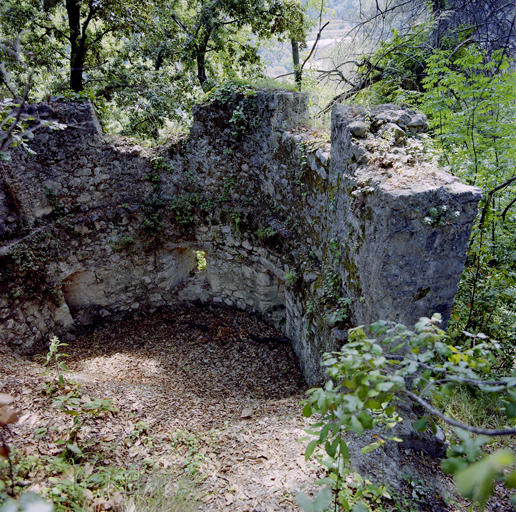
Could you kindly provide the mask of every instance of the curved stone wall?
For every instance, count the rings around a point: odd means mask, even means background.
[[[439,311],[447,321],[453,303],[480,192],[459,182],[436,166],[424,134],[427,122],[421,115],[390,105],[366,109],[338,106],[333,110],[331,135],[308,126],[307,96],[295,93],[258,91],[255,95],[237,96],[196,107],[190,135],[153,151],[120,140],[103,138],[91,104],[55,103],[29,107],[32,115],[55,118],[68,126],[64,131],[41,130],[31,144],[35,157],[15,150],[11,163],[1,165],[0,210],[0,335],[9,344],[27,349],[55,334],[62,334],[103,319],[115,321],[127,315],[190,302],[221,303],[259,313],[286,332],[298,355],[306,378],[311,384],[320,378],[320,353],[338,348],[345,340],[345,326],[383,318],[413,324],[418,318]],[[206,252],[207,272],[197,272],[196,250]]]

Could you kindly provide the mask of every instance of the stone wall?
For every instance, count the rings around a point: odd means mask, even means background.
[[[319,359],[322,352],[337,349],[346,339],[346,327],[383,318],[413,324],[418,318],[438,311],[448,320],[480,194],[477,189],[463,185],[435,165],[425,136],[426,120],[421,115],[389,105],[367,110],[342,106],[334,107],[331,135],[308,126],[307,97],[301,94],[259,91],[254,95],[233,95],[196,107],[190,135],[153,151],[129,144],[122,139],[104,139],[90,104],[55,103],[29,107],[32,115],[56,119],[68,126],[64,131],[41,130],[31,144],[36,156],[16,151],[10,164],[2,164],[0,204],[0,335],[11,345],[26,349],[54,334],[62,334],[101,320],[115,321],[127,315],[190,302],[220,303],[258,313],[285,331],[295,348],[308,383],[320,379]],[[196,251],[206,252],[207,272],[197,272]]]

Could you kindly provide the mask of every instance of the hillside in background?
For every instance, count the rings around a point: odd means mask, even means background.
[[[307,66],[313,69],[328,69],[335,55],[340,43],[350,39],[350,33],[360,20],[361,13],[369,11],[371,2],[367,0],[360,2],[353,0],[328,0],[321,20],[319,23],[319,11],[314,8],[309,11],[314,24],[307,37],[306,46],[301,55],[302,61],[308,55],[315,42],[320,26],[330,22],[324,29],[316,49]],[[266,64],[266,74],[271,77],[276,77],[293,72],[291,45],[289,41],[281,43],[277,42],[270,47],[262,49],[260,53]]]

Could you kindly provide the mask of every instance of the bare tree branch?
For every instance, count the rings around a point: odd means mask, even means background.
[[[479,229],[483,228],[488,209],[489,209],[493,195],[500,190],[506,187],[515,181],[516,181],[516,175],[488,192],[487,196],[487,200],[482,210],[479,222]]]
[[[505,218],[507,213],[511,207],[515,204],[516,204],[516,198],[514,198],[505,208],[502,213],[502,218],[505,223]]]
[[[303,62],[300,68],[301,72],[302,71],[304,67],[313,54],[318,43],[320,39],[322,32],[326,26],[328,26],[330,22],[328,21],[320,28],[315,41],[310,52],[306,58]]]

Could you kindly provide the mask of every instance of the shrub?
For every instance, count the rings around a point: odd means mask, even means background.
[[[421,318],[413,331],[402,325],[381,321],[371,325],[371,331],[384,340],[368,338],[363,326],[349,330],[349,342],[339,352],[324,354],[323,364],[330,379],[324,386],[310,390],[302,412],[307,418],[318,412],[322,418],[307,431],[313,438],[306,448],[305,459],[309,459],[319,446],[328,457],[322,462],[329,475],[318,482],[332,488],[335,507],[342,506],[347,512],[355,504],[376,501],[389,495],[384,483],[377,485],[360,478],[356,491],[351,492],[344,479],[349,473],[349,450],[345,438],[346,432],[353,432],[359,435],[375,427],[381,427],[384,434],[376,437],[374,442],[361,449],[364,454],[379,448],[384,449],[386,441],[401,441],[387,432],[404,419],[402,410],[397,407],[398,399],[408,399],[422,407],[425,412],[413,425],[416,430],[425,431],[429,425],[435,433],[437,419],[454,427],[456,438],[452,441],[442,465],[444,471],[454,475],[459,491],[466,497],[477,501],[482,511],[493,490],[493,482],[497,479],[504,480],[508,488],[516,488],[516,470],[504,474],[505,470],[513,465],[515,458],[510,451],[504,450],[488,455],[482,448],[496,436],[516,434],[515,427],[487,429],[460,422],[444,413],[439,406],[445,396],[465,384],[482,392],[495,395],[505,412],[507,424],[514,425],[516,416],[516,372],[499,380],[488,379],[491,369],[496,363],[497,344],[483,335],[471,336],[470,348],[460,349],[450,344],[445,332],[437,327],[441,316],[437,314],[430,318]]]

